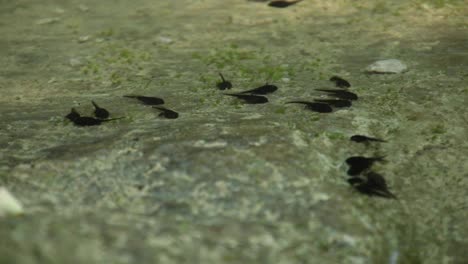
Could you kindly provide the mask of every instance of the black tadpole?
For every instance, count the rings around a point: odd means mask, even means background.
[[[366,173],[364,178],[358,177],[353,177],[348,179],[348,183],[354,187],[358,192],[371,196],[377,196],[386,198],[390,198],[397,199],[397,197],[388,190],[387,184],[383,176],[377,173],[371,171]]]
[[[316,90],[325,92],[329,93],[332,96],[342,99],[347,100],[357,100],[358,98],[358,96],[354,93],[348,91],[336,89],[318,89]]]
[[[355,156],[354,156],[347,159],[346,158],[346,162],[350,167],[347,172],[348,175],[353,176],[361,174],[363,172],[368,169],[372,166],[374,162],[379,161],[384,161],[384,157],[373,157],[367,158],[369,157]]]
[[[158,107],[154,106],[152,107],[161,111],[161,114],[160,112],[159,116],[164,117],[168,119],[174,119],[178,118],[179,114],[178,113],[174,111],[163,107]]]
[[[256,95],[238,94],[225,94],[225,95],[237,97],[239,99],[243,100],[245,103],[250,104],[263,104],[268,102],[268,98],[264,97],[265,96]]]
[[[102,124],[104,122],[112,121],[116,120],[121,119],[124,117],[109,119],[99,119],[92,117],[81,117],[81,116],[71,121],[77,126],[94,126]]]
[[[80,117],[80,115],[75,108],[71,108],[71,112],[64,117],[68,119],[71,121],[72,121]]]
[[[93,101],[91,101],[93,105],[95,108],[94,114],[96,118],[103,119],[105,119],[109,117],[109,112],[105,109],[100,107]]]
[[[381,139],[369,137],[362,135],[354,135],[350,137],[350,140],[359,143],[377,142],[386,142],[386,141]]]
[[[269,94],[275,92],[278,88],[277,86],[269,84],[265,84],[265,85],[249,90],[241,92],[238,93],[241,94],[247,94],[264,95]]]
[[[104,122],[121,119],[124,117],[119,118],[107,119],[99,119],[92,117],[80,116],[80,115],[76,110],[75,108],[72,108],[70,113],[65,116],[68,119],[72,122],[77,126],[94,126],[102,124]]]
[[[278,0],[276,1],[271,1],[268,5],[268,6],[280,8],[284,8],[297,3],[301,2],[303,0],[289,1]]]
[[[342,78],[338,76],[332,76],[329,80],[335,83],[336,86],[340,88],[349,88],[351,86],[349,82]]]
[[[286,104],[294,103],[297,104],[304,104],[306,109],[310,110],[314,112],[323,113],[329,113],[333,111],[332,107],[329,105],[325,103],[312,102],[306,101],[289,101],[291,102],[286,102]]]
[[[123,97],[136,99],[140,101],[142,103],[146,105],[159,105],[164,104],[164,100],[160,98],[156,97],[152,97],[135,95],[124,95]]]
[[[219,74],[220,78],[221,76],[222,81],[217,83],[217,88],[221,90],[231,89],[232,87],[232,83],[229,81],[225,80],[224,76],[220,73]]]
[[[352,105],[351,101],[342,99],[314,99],[314,101],[328,104],[335,107],[340,108],[348,107],[352,106]]]

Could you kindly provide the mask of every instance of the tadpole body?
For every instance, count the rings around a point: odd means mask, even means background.
[[[348,168],[347,174],[351,176],[359,175],[360,174],[371,167],[375,161],[384,161],[384,157],[368,157],[358,156],[354,156],[347,159],[346,158],[346,162],[349,166],[349,170]]]
[[[381,139],[369,137],[362,135],[354,135],[350,137],[350,140],[359,143],[377,142],[386,142],[386,141]]]
[[[263,104],[268,102],[268,98],[260,95],[239,94],[238,94],[224,94],[226,95],[235,97],[244,101],[245,103],[250,104]]]
[[[106,109],[100,107],[93,101],[91,101],[93,105],[95,108],[94,114],[96,118],[103,119],[104,119],[108,118],[110,114],[109,113]]]
[[[225,80],[224,76],[220,73],[219,72],[219,76],[220,76],[222,81],[217,83],[217,85],[218,89],[222,90],[231,89],[232,87],[232,83],[229,81]]]
[[[275,92],[278,88],[277,86],[269,84],[265,84],[265,85],[249,90],[237,93],[240,94],[247,94],[264,95],[269,94]]]
[[[161,113],[159,115],[160,117],[164,117],[168,119],[175,119],[179,117],[179,114],[176,112],[172,110],[162,107],[153,106],[153,108],[154,108],[161,111]]]
[[[73,122],[73,120],[74,120],[80,117],[80,115],[75,108],[71,108],[71,112],[64,117],[66,118]]]
[[[351,84],[349,82],[342,78],[338,76],[332,76],[329,80],[335,83],[336,86],[340,88],[347,88],[351,87]]]
[[[267,5],[269,6],[279,8],[283,8],[288,7],[294,4],[301,2],[302,0],[291,1],[277,0],[276,1],[272,1]]]
[[[161,98],[156,97],[152,97],[136,95],[124,95],[123,97],[129,98],[136,99],[142,103],[146,105],[159,105],[164,104],[164,100]]]
[[[387,184],[383,176],[377,173],[371,171],[367,173],[362,177],[353,177],[348,179],[348,183],[354,187],[358,191],[364,194],[371,196],[377,196],[386,198],[390,198],[397,199],[397,197],[388,190]]]
[[[294,103],[297,104],[304,104],[306,109],[307,109],[314,112],[323,113],[329,113],[333,111],[332,107],[329,105],[325,103],[314,102],[304,101],[289,101],[291,102],[286,102],[286,104]]]
[[[343,108],[352,106],[352,105],[351,101],[342,99],[314,99],[314,101],[328,104],[335,107],[339,108]]]

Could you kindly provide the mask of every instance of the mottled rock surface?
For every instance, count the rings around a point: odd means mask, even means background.
[[[463,158],[468,156],[466,103],[468,99],[466,66],[468,62],[466,23],[467,6],[461,1],[305,1],[281,10],[249,1],[189,0],[167,1],[142,0],[134,2],[121,0],[43,1],[0,1],[0,167],[0,186],[5,186],[24,206],[24,215],[0,218],[0,263],[29,264],[178,263],[463,263],[467,260],[468,236],[467,209],[468,165]],[[362,195],[348,186],[345,160],[352,156],[385,156],[385,161],[374,164],[372,169],[383,176],[397,200]],[[351,107],[324,114],[315,113],[301,107],[283,103],[295,100],[329,99],[319,89],[336,89],[329,79],[333,75],[344,76],[352,85],[348,90],[360,96]],[[248,105],[217,90],[220,72],[233,84],[229,94],[252,89],[268,83],[280,88],[268,96],[267,104]],[[92,100],[110,112],[110,118],[126,117],[92,127],[76,127],[63,117],[74,107],[83,116],[93,116]],[[403,74],[367,75],[362,69],[377,58],[398,58],[418,68]],[[161,97],[166,102],[163,106],[181,113],[177,120],[158,117],[160,111],[123,96],[129,94]],[[350,141],[349,136],[357,134],[384,139],[385,143],[362,144]]]

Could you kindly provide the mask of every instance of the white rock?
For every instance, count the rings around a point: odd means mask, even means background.
[[[0,217],[2,217],[10,215],[15,215],[22,214],[24,210],[22,205],[6,188],[2,187],[0,187]]]
[[[69,62],[70,66],[74,67],[79,66],[81,66],[83,64],[81,60],[77,58],[70,58]]]
[[[60,14],[61,14],[65,13],[65,10],[59,7],[56,7],[54,10],[55,13]]]
[[[88,7],[85,5],[82,4],[78,6],[79,10],[83,12],[85,12],[89,11],[89,7]]]
[[[52,17],[50,18],[45,18],[37,20],[36,23],[38,25],[42,25],[55,23],[61,20],[59,17]]]
[[[377,61],[373,63],[366,68],[366,72],[373,73],[401,73],[406,71],[407,70],[407,66],[402,61],[395,59],[386,59],[388,60],[383,60]]]
[[[86,36],[81,36],[78,38],[78,42],[81,43],[87,42],[90,38],[90,36],[88,35],[84,35]]]
[[[165,44],[171,44],[173,41],[174,40],[170,38],[165,36],[159,36],[156,38],[156,42],[162,43]]]

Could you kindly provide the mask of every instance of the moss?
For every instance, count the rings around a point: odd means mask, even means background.
[[[132,77],[137,75],[141,72],[149,72],[148,66],[148,62],[152,60],[152,55],[146,51],[134,48],[124,47],[111,41],[100,47],[94,56],[89,56],[86,61],[85,65],[81,67],[80,72],[95,81],[106,81],[112,86],[118,86]],[[181,77],[177,73],[174,78]]]
[[[439,123],[441,124],[437,124],[433,126],[430,130],[431,133],[436,134],[442,134],[446,133],[446,129],[444,125],[445,124]]]
[[[286,112],[286,108],[284,107],[277,107],[274,112],[277,114],[285,114]]]

